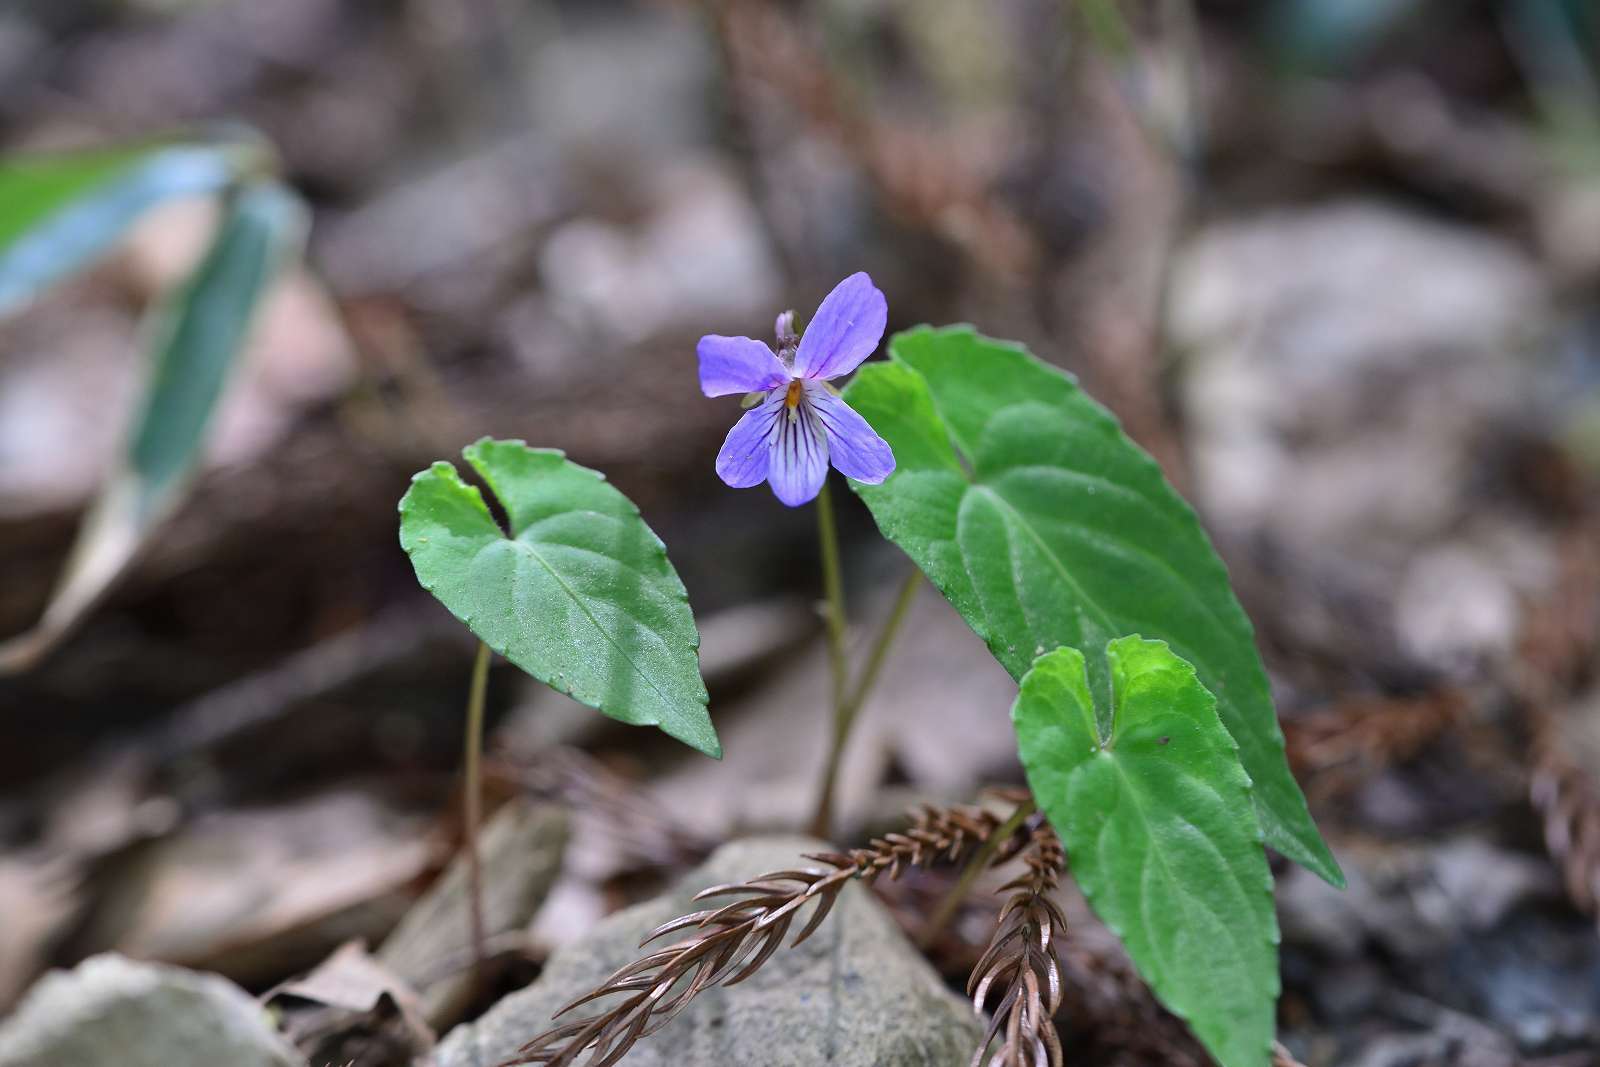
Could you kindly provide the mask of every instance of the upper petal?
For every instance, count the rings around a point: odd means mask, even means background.
[[[843,400],[818,383],[807,382],[805,387],[806,397],[827,437],[829,457],[833,465],[848,477],[871,484],[882,483],[893,471],[897,463],[889,444],[877,434],[866,420]]]
[[[857,272],[839,283],[822,302],[801,337],[795,360],[795,377],[829,379],[852,371],[875,350],[884,332],[887,319],[886,299],[865,272]]]
[[[745,413],[729,432],[716,460],[716,471],[725,483],[735,488],[747,488],[761,483],[769,474],[769,460],[780,422],[784,417],[784,393],[776,392],[761,404]]]
[[[748,337],[705,335],[697,344],[700,381],[704,394],[711,397],[772,389],[789,381],[791,374],[767,345]]]
[[[794,418],[785,413],[779,415],[777,433],[771,449],[768,479],[778,500],[793,508],[810,501],[820,492],[828,471],[828,442],[819,420],[809,404],[801,403],[793,410]]]

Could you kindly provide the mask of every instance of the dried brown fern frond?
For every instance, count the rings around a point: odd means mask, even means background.
[[[1600,646],[1600,515],[1593,515],[1563,532],[1557,547],[1557,573],[1546,594],[1526,606],[1518,639],[1512,689],[1532,707],[1547,707],[1560,702],[1592,681],[1596,648]]]
[[[1530,800],[1542,819],[1547,849],[1559,868],[1570,899],[1588,914],[1600,913],[1600,779],[1593,768],[1600,767],[1600,693],[1594,689],[1596,650],[1600,645],[1600,516],[1592,512],[1564,532],[1558,546],[1558,574],[1547,595],[1527,606],[1507,686],[1521,707],[1531,741]]]
[[[1065,929],[1065,917],[1050,895],[1056,888],[1066,858],[1059,837],[1046,823],[1036,827],[1022,856],[1028,870],[1002,888],[1013,892],[1000,913],[997,930],[969,979],[968,993],[980,1015],[987,1010],[992,990],[1004,991],[993,1011],[985,1040],[972,1057],[972,1067],[979,1067],[998,1038],[1001,1044],[988,1062],[989,1067],[1060,1067],[1064,1056],[1054,1021],[1062,996],[1061,971],[1054,940]]]
[[[1591,771],[1593,754],[1600,753],[1600,708],[1580,706],[1559,717],[1548,713],[1535,714],[1534,766],[1530,787],[1531,801],[1542,817],[1547,848],[1560,868],[1569,898],[1583,911],[1592,915],[1600,913],[1600,787]]]
[[[870,884],[882,874],[894,879],[907,867],[958,860],[989,839],[1003,821],[983,808],[924,806],[907,830],[873,840],[866,848],[807,856],[823,866],[772,872],[743,883],[710,887],[697,895],[696,900],[733,896],[731,902],[684,916],[660,926],[645,938],[644,945],[672,933],[689,930],[691,935],[626,966],[557,1013],[557,1018],[589,1002],[614,996],[622,998],[602,1014],[557,1025],[524,1045],[514,1063],[598,1067],[614,1064],[639,1040],[663,1027],[699,993],[713,985],[732,985],[749,977],[771,957],[806,904],[816,901],[816,907],[790,946],[804,942],[828,915],[845,885],[855,879]]]
[[[1362,784],[1382,770],[1415,757],[1441,736],[1465,723],[1468,705],[1465,694],[1456,689],[1443,688],[1410,698],[1353,698],[1285,720],[1287,754],[1294,769],[1313,778],[1307,792],[1325,802]]]

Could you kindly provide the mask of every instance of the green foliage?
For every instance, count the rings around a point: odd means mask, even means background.
[[[144,211],[167,199],[220,192],[237,178],[255,156],[246,146],[235,144],[210,145],[159,145],[48,157],[21,157],[0,161],[0,315],[104,253]]]
[[[1038,655],[1061,646],[1096,648],[1126,633],[1141,632],[1166,641],[1197,669],[1201,682],[1218,697],[1218,710],[1253,781],[1257,817],[1271,845],[1338,885],[1343,877],[1313,824],[1290,770],[1252,628],[1231,590],[1225,568],[1187,504],[1167,484],[1155,462],[1124,435],[1112,416],[1081,391],[1066,374],[1036,359],[1019,346],[984,338],[967,327],[921,328],[897,335],[890,341],[891,362],[863,366],[845,397],[894,448],[898,470],[881,486],[850,483],[870,508],[882,532],[906,551],[1019,680]],[[1088,676],[1099,707],[1110,708],[1110,676],[1104,663],[1091,662]]]
[[[721,747],[706,710],[708,696],[699,672],[698,634],[684,588],[661,543],[631,502],[598,473],[566,460],[561,452],[485,438],[464,450],[464,457],[490,488],[509,521],[509,537],[491,515],[478,489],[463,482],[452,464],[443,461],[418,474],[400,503],[400,538],[421,583],[490,647],[541,681],[623,722],[655,726],[703,753],[720,758]]]
[[[129,469],[141,483],[142,513],[156,514],[197,460],[206,428],[238,354],[243,350],[254,314],[284,259],[301,248],[308,222],[303,204],[277,184],[259,184],[246,187],[232,197],[223,221],[205,257],[183,287],[171,296],[159,314],[152,334],[155,358],[145,403],[129,449]]]
[[[41,621],[33,630],[0,646],[0,672],[25,668],[38,659],[86,613],[134,555],[153,527],[175,507],[204,444],[205,432],[229,374],[244,347],[252,319],[271,280],[285,260],[298,254],[306,229],[306,212],[298,199],[277,184],[257,183],[242,188],[229,198],[222,222],[208,251],[184,285],[162,304],[151,330],[152,362],[145,398],[125,455],[94,504]]]
[[[1251,800],[1250,781],[1216,712],[1216,702],[1187,664],[1161,642],[1125,636],[1105,647],[1111,691],[1109,731],[1090,691],[1084,655],[1069,647],[1042,655],[1023,679],[1012,715],[1030,788],[1067,847],[1073,874],[1099,916],[1123,939],[1134,962],[1162,1002],[1186,1021],[1222,1067],[1260,1067],[1268,1062],[1275,1027],[1274,1006],[1279,990],[1273,886]]]
[[[4,248],[59,209],[144,156],[146,150],[135,148],[120,148],[55,156],[26,156],[9,158],[0,164],[0,204],[4,204],[4,213],[0,215],[0,248]]]

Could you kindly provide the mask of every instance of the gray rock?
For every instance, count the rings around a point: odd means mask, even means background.
[[[1342,620],[1335,629],[1363,628],[1415,661],[1448,671],[1468,670],[1482,657],[1503,653],[1515,639],[1519,599],[1540,593],[1549,577],[1547,538],[1513,511],[1484,507],[1479,453],[1486,435],[1529,417],[1548,348],[1551,297],[1536,265],[1514,243],[1380,203],[1348,200],[1217,222],[1190,241],[1175,266],[1168,326],[1175,347],[1184,354],[1183,388],[1198,499],[1214,527],[1236,539],[1269,543],[1316,583],[1316,600],[1356,597],[1374,604],[1369,617]]]
[[[464,853],[411,909],[376,954],[377,962],[419,990],[424,1017],[437,1028],[459,1019],[471,996],[474,980],[468,964],[471,958],[468,866]],[[568,819],[564,808],[518,800],[506,805],[487,823],[480,836],[484,889],[483,916],[488,939],[524,927],[542,904],[561,869],[568,836]]]
[[[114,951],[132,958],[160,960],[223,974],[242,985],[261,984],[319,961],[347,939],[381,937],[391,929],[413,900],[412,885],[435,861],[440,845],[426,833],[426,817],[397,809],[381,797],[356,787],[340,787],[272,806],[240,807],[203,814],[169,835],[126,850],[96,878],[101,902],[80,936],[87,952]]]
[[[1334,959],[1355,960],[1367,953],[1367,944],[1381,945],[1387,958],[1414,961],[1444,952],[1463,938],[1480,940],[1520,908],[1557,899],[1560,888],[1546,862],[1492,845],[1476,837],[1462,836],[1421,846],[1344,844],[1339,854],[1349,882],[1346,890],[1336,890],[1301,868],[1293,868],[1278,881],[1276,902],[1285,945],[1314,949]]]
[[[965,1067],[980,1037],[980,1023],[966,1003],[945,988],[869,891],[848,886],[826,923],[800,948],[780,950],[755,976],[732,988],[707,990],[667,1027],[636,1045],[620,1062],[630,1067],[676,1064],[761,1064],[765,1067],[912,1067]],[[800,856],[826,847],[801,837],[763,837],[730,843],[666,895],[609,917],[584,939],[556,953],[538,982],[505,998],[478,1021],[454,1029],[435,1053],[434,1067],[493,1067],[549,1026],[551,1014],[641,954],[637,943],[652,928],[695,907],[689,899],[699,889],[805,863]]]
[[[88,1067],[106,1064],[135,1067],[303,1067],[304,1062],[272,1027],[266,1014],[248,994],[219,976],[135,961],[112,953],[89,958],[72,971],[53,971],[39,981],[0,1031],[0,1067]]]

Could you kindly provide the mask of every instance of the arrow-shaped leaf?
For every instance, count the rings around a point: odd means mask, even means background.
[[[596,472],[566,460],[561,452],[485,438],[463,450],[466,460],[488,484],[509,520],[510,536],[494,521],[478,489],[464,483],[453,466],[443,461],[418,474],[400,504],[402,546],[410,555],[419,581],[491,648],[544,683],[623,722],[655,726],[703,753],[719,758],[722,750],[706,709],[708,697],[698,668],[698,633],[683,585],[659,540],[630,501]]]

